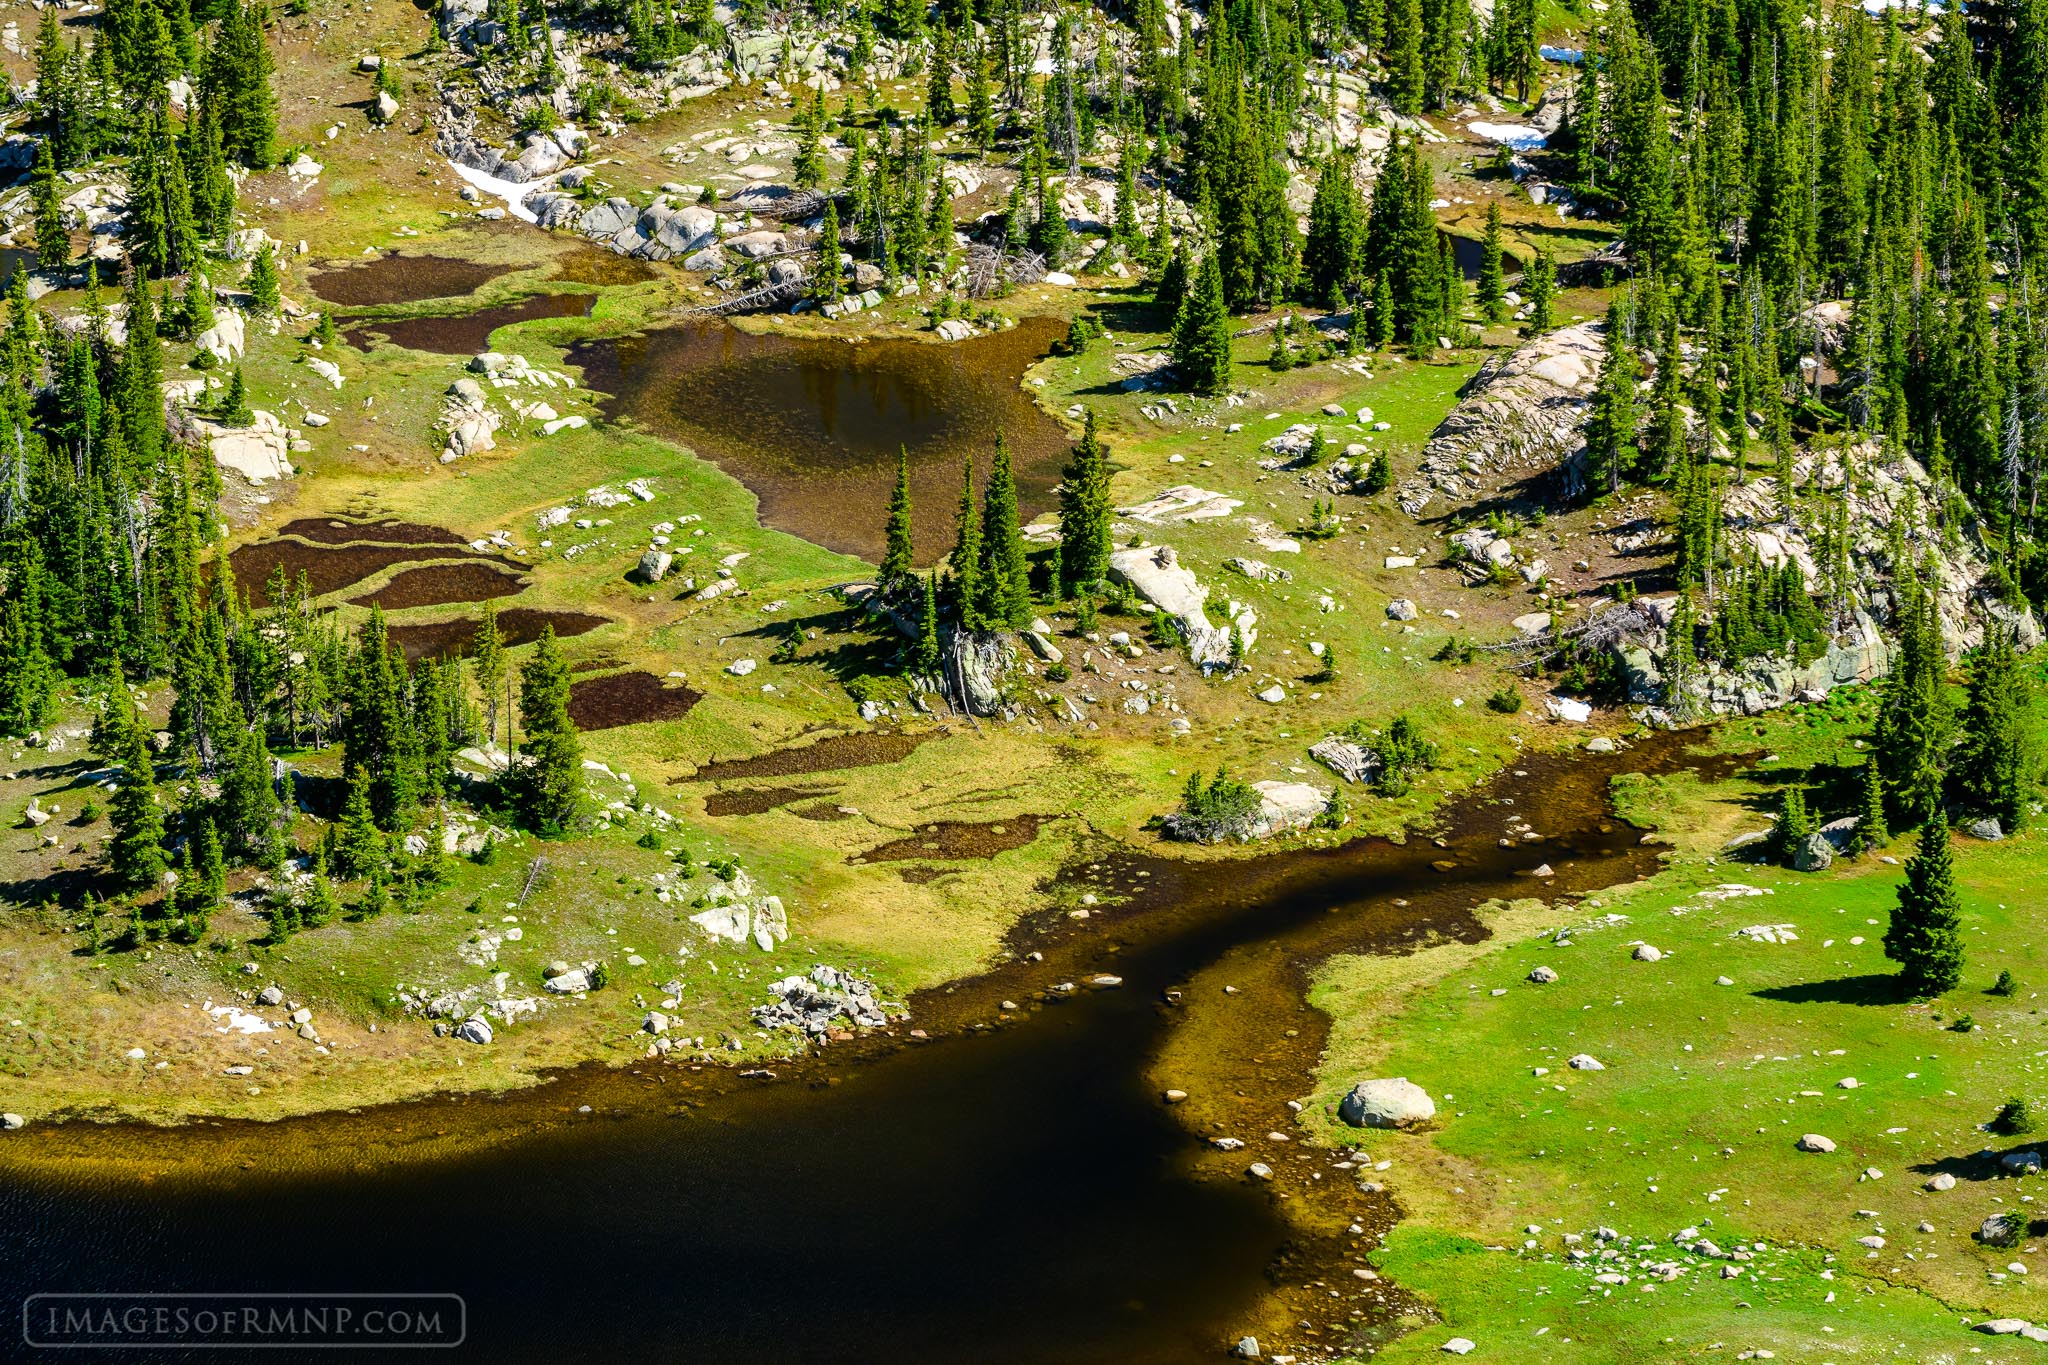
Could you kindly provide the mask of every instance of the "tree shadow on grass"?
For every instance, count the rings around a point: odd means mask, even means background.
[[[2009,1177],[2012,1173],[2003,1166],[2005,1156],[2020,1152],[2031,1152],[2041,1149],[2042,1139],[2032,1141],[2018,1142],[2004,1149],[1987,1148],[1977,1152],[1947,1156],[1915,1164],[1909,1168],[1916,1174],[1927,1177],[1946,1173],[1959,1181],[1979,1182]],[[2040,1226],[2038,1219],[2032,1226]]]
[[[1756,990],[1753,994],[1757,997],[1782,1003],[1799,1004],[1831,1003],[1870,1006],[1882,1006],[1906,1003],[1911,997],[1894,974],[1868,973],[1823,981],[1805,982]]]

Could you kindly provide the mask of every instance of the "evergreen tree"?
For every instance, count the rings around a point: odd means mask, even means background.
[[[907,449],[899,444],[899,460],[896,480],[889,504],[885,536],[885,552],[880,566],[879,581],[882,591],[887,594],[912,575],[914,566],[912,500]]]
[[[248,273],[246,284],[252,298],[252,309],[257,316],[267,317],[276,315],[281,307],[281,284],[269,244],[265,242],[257,251]]]
[[[346,881],[371,875],[388,861],[388,844],[376,821],[372,805],[373,780],[364,768],[357,766],[349,769],[344,807],[336,829],[333,863],[335,873]]]
[[[1862,765],[1859,782],[1859,802],[1857,822],[1848,839],[1846,850],[1853,854],[1864,853],[1888,843],[1890,838],[1885,816],[1883,783],[1873,758]]]
[[[228,847],[236,857],[267,869],[278,869],[285,859],[288,820],[280,803],[272,773],[272,759],[265,740],[262,723],[247,725],[238,738],[231,738],[231,758],[221,780],[220,810]]]
[[[1951,792],[1961,808],[1996,818],[2006,832],[2014,832],[2022,826],[2040,769],[2033,742],[2034,708],[2030,685],[2008,632],[1993,627],[1973,663],[1966,702],[1961,718],[1961,738],[1949,776]]]
[[[980,584],[983,557],[980,501],[976,495],[971,454],[963,464],[963,490],[957,513],[955,545],[949,561],[951,590],[962,631],[974,634],[996,628],[981,612],[987,592]]]
[[[1230,317],[1225,306],[1221,272],[1215,252],[1206,254],[1191,281],[1174,323],[1171,352],[1176,370],[1183,384],[1193,392],[1212,395],[1224,393],[1230,387],[1232,366]]]
[[[1363,200],[1354,182],[1349,157],[1328,158],[1318,176],[1309,215],[1309,230],[1302,257],[1303,282],[1309,299],[1333,307],[1341,306],[1349,290],[1359,285],[1364,260],[1361,248],[1365,215]]]
[[[273,63],[264,35],[268,15],[258,0],[242,4],[227,0],[227,10],[216,41],[203,64],[201,82],[203,98],[216,112],[225,153],[253,169],[265,169],[275,160],[276,99],[270,85]]]
[[[1790,784],[1779,792],[1778,809],[1772,832],[1772,846],[1774,854],[1780,861],[1790,863],[1815,829],[1808,810],[1804,787]]]
[[[41,726],[49,718],[57,675],[47,647],[49,605],[41,549],[36,541],[18,533],[0,563],[0,669],[0,734],[25,735]]]
[[[528,760],[517,783],[522,814],[532,826],[546,832],[566,830],[574,821],[580,808],[582,751],[576,727],[569,713],[570,675],[551,626],[547,625],[521,673],[520,718],[525,737],[521,747]]]
[[[1387,74],[1388,101],[1395,113],[1412,117],[1423,113],[1425,89],[1422,7],[1418,0],[1384,0],[1385,31],[1381,49],[1381,62]]]
[[[1060,538],[1060,585],[1063,595],[1091,587],[1107,578],[1112,545],[1114,508],[1110,496],[1110,476],[1106,455],[1099,437],[1094,409],[1086,409],[1083,434],[1062,472],[1059,496]]]
[[[36,160],[30,180],[33,229],[38,268],[51,271],[62,271],[68,267],[71,257],[70,233],[65,221],[51,140],[46,139],[38,143]]]
[[[1900,965],[1899,981],[1907,994],[1916,998],[1937,995],[1952,989],[1960,981],[1963,959],[1960,931],[1960,905],[1954,881],[1950,836],[1945,821],[1931,820],[1921,828],[1917,853],[1906,864],[1904,879],[1883,942],[1886,957]]]
[[[123,686],[108,701],[119,717],[111,727],[122,770],[121,782],[108,805],[113,833],[109,847],[110,866],[115,882],[125,890],[142,892],[158,884],[166,870],[164,851],[164,816],[158,801],[149,737]]]
[[[1556,290],[1554,261],[1547,250],[1538,249],[1527,271],[1524,286],[1529,308],[1526,330],[1532,336],[1548,330],[1552,324],[1552,307]]]
[[[1489,200],[1487,211],[1481,263],[1477,286],[1477,302],[1487,322],[1498,324],[1505,317],[1502,224],[1499,200]]]
[[[913,673],[927,677],[937,675],[940,661],[936,569],[920,578],[920,608],[918,637],[913,651],[911,668]]]
[[[840,223],[836,201],[828,201],[821,231],[819,249],[819,279],[813,295],[824,303],[835,303],[842,297],[844,285],[843,248]]]
[[[981,533],[982,566],[977,583],[984,595],[982,613],[991,628],[1022,629],[1031,619],[1029,573],[1019,522],[1017,491],[1009,448],[999,429],[990,477],[985,491]]]
[[[498,626],[495,602],[487,600],[470,648],[473,678],[481,698],[485,720],[485,741],[488,746],[496,743],[500,698],[506,675],[503,638]]]

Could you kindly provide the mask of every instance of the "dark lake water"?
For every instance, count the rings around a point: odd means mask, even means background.
[[[984,479],[999,429],[1012,448],[1024,519],[1049,508],[1070,444],[1059,424],[1039,410],[1019,385],[1022,374],[1065,330],[1057,320],[1034,317],[1010,330],[947,345],[900,339],[862,342],[752,334],[719,322],[691,323],[615,340],[587,342],[569,353],[591,387],[607,395],[606,416],[629,419],[712,460],[758,494],[762,522],[840,551],[880,560],[888,499],[901,446],[911,460],[917,550],[921,562],[934,562],[951,544],[963,462],[971,452]]]
[[[444,354],[473,355],[485,349],[494,330],[528,320],[588,316],[596,304],[596,294],[540,293],[506,304],[456,314],[368,320],[347,327],[341,335],[348,345],[365,351],[379,344],[391,344],[414,350]]]
[[[1363,1288],[1344,1273],[1359,1245],[1326,1246],[1281,1215],[1282,1203],[1384,1227],[1394,1206],[1341,1180],[1289,1180],[1308,1153],[1260,1145],[1265,1128],[1291,1126],[1282,1102],[1304,1092],[1324,1034],[1301,998],[1307,967],[1333,951],[1407,951],[1432,937],[1483,938],[1471,908],[1483,896],[1536,894],[1535,864],[1556,868],[1549,894],[1623,881],[1653,865],[1635,832],[1603,815],[1608,775],[1680,762],[1676,740],[1607,760],[1543,758],[1453,815],[1444,849],[1421,839],[1299,850],[1218,869],[1132,854],[1105,857],[1091,884],[1133,889],[1133,899],[1080,927],[1054,912],[1019,929],[1014,948],[1044,950],[1044,963],[1014,961],[981,981],[915,998],[911,1011],[937,1041],[871,1040],[785,1067],[773,1083],[669,1066],[581,1072],[505,1098],[455,1098],[278,1123],[154,1129],[36,1124],[0,1144],[0,1281],[16,1290],[453,1291],[468,1300],[468,1361],[772,1362],[1206,1363],[1253,1325],[1271,1352],[1337,1344],[1374,1321]],[[1149,1072],[1187,1029],[1199,1047],[1174,1054],[1196,1099],[1180,1111],[1161,1106]],[[1208,1151],[1190,1114],[1209,1100],[1253,1146],[1227,1158]],[[1050,984],[1109,966],[1125,986],[1039,1006]],[[1503,850],[1494,842],[1508,813],[1526,815],[1548,839]],[[1282,1175],[1272,1187],[1244,1180],[1245,1161],[1265,1151]],[[1030,1003],[1019,1022],[983,1031],[1005,996]],[[1349,1286],[1351,1321],[1313,1279]]]

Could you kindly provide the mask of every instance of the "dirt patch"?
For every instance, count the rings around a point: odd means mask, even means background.
[[[297,518],[278,529],[278,538],[294,537],[319,545],[340,545],[364,543],[444,546],[467,550],[467,542],[454,532],[444,528],[396,520],[358,521],[333,518]]]
[[[828,737],[808,745],[772,751],[752,758],[716,761],[705,764],[686,777],[674,779],[674,783],[791,776],[842,769],[883,765],[901,761],[933,734],[908,735],[894,732],[872,732]]]
[[[353,606],[380,606],[387,610],[479,601],[516,594],[527,584],[526,578],[471,559],[437,564],[402,571],[376,591],[348,599]]]
[[[348,345],[366,351],[380,345],[392,345],[412,350],[440,354],[473,355],[488,348],[491,335],[499,328],[538,319],[590,316],[598,297],[593,294],[550,293],[534,295],[513,303],[457,314],[366,321],[346,329],[341,336]]]
[[[938,861],[987,858],[1033,843],[1044,818],[1036,815],[1023,815],[1006,820],[982,823],[953,821],[932,823],[915,834],[884,844],[848,861],[858,863],[927,860]]]
[[[761,814],[801,799],[829,794],[833,789],[827,786],[781,787],[743,789],[713,792],[706,798],[706,815],[719,817]]]
[[[668,684],[665,680],[643,671],[580,680],[572,683],[569,709],[571,718],[582,731],[593,731],[678,718],[684,715],[702,698],[702,694],[686,686]]]
[[[829,800],[794,809],[792,813],[803,819],[814,822],[827,823],[838,822],[853,818],[852,814],[844,807]]]
[[[474,618],[457,618],[444,621],[390,625],[388,635],[413,662],[423,657],[446,657],[467,652],[480,621]],[[607,617],[585,613],[513,607],[497,614],[498,628],[508,648],[531,643],[539,638],[544,626],[552,623],[557,638],[571,638],[610,623]]]
[[[442,256],[410,256],[392,253],[371,262],[321,270],[311,276],[310,285],[314,293],[325,302],[347,307],[367,307],[408,303],[469,295],[486,282],[512,271],[511,265],[487,264]]]

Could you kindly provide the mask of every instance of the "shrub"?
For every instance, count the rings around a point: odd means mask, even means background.
[[[2001,997],[2010,997],[2017,993],[2018,985],[2010,970],[2002,969],[1993,985],[1989,989],[1989,994]]]
[[[660,850],[663,846],[661,838],[652,828],[642,834],[636,842],[640,848],[652,850]]]
[[[1069,680],[1072,675],[1071,669],[1063,662],[1049,664],[1045,671],[1045,675],[1049,681],[1056,683],[1063,683]]]
[[[2023,1096],[2013,1096],[2004,1103],[1989,1125],[1990,1132],[2005,1136],[2021,1136],[2033,1132],[2035,1127],[2029,1100]]]
[[[1180,811],[1169,821],[1168,828],[1173,837],[1200,842],[1217,842],[1227,838],[1246,838],[1260,807],[1260,795],[1248,784],[1230,776],[1225,768],[1219,767],[1214,777],[1205,784],[1200,770],[1191,773],[1183,790]]]
[[[1511,684],[1504,685],[1488,697],[1486,703],[1489,709],[1502,714],[1513,714],[1520,711],[1524,703],[1523,694]]]

